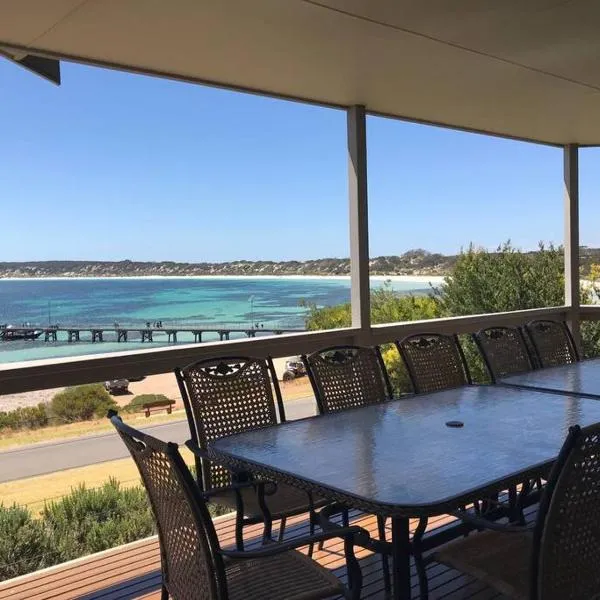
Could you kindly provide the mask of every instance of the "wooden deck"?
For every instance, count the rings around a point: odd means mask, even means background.
[[[157,537],[153,537],[11,580],[0,583],[0,599],[23,600],[126,600],[135,599],[160,600],[160,566]],[[430,600],[500,600],[504,597],[476,581],[436,563],[431,563],[428,569]],[[364,584],[362,598],[373,600],[381,600],[385,598],[380,556],[357,549],[363,574]],[[332,570],[344,580],[345,574],[342,543],[335,539],[326,543],[322,551],[315,551],[314,557],[323,565]],[[230,515],[215,520],[219,537],[223,546],[232,546],[234,542],[234,521]],[[289,520],[285,539],[308,534],[308,526],[305,516]],[[376,536],[376,523],[374,517],[355,513],[351,521],[368,529]],[[257,544],[261,530],[259,526],[245,528],[246,539],[251,541],[249,545]],[[451,519],[443,517],[429,521],[431,530],[446,526]],[[413,598],[419,598],[418,582],[413,571]]]

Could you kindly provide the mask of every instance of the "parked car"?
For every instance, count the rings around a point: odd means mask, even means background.
[[[115,379],[115,380],[104,381],[104,386],[107,391],[112,394],[123,394],[128,392],[129,380],[125,379]]]
[[[300,357],[294,357],[286,361],[285,365],[285,369],[282,376],[283,381],[289,381],[302,376],[306,375],[306,371],[305,366]]]

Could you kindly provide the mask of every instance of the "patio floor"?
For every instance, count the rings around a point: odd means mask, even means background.
[[[160,567],[157,537],[153,537],[15,579],[0,583],[0,599],[23,600],[120,600],[131,599],[160,600]],[[480,600],[503,599],[504,597],[479,582],[436,563],[432,563],[428,568],[428,575],[431,600]],[[364,583],[362,598],[377,600],[385,598],[380,558],[363,550],[356,549],[362,568]],[[342,543],[331,539],[321,551],[315,551],[314,557],[323,565],[345,579]],[[234,519],[229,515],[215,520],[219,537],[223,546],[234,545]],[[308,524],[304,516],[289,520],[285,539],[308,534]],[[369,529],[376,536],[376,523],[374,517],[355,512],[352,516],[353,522]],[[261,527],[255,526],[245,528],[245,540],[256,539],[249,546],[258,542]],[[430,531],[445,526],[452,520],[446,516],[430,520]],[[413,598],[418,598],[418,582],[413,572]]]

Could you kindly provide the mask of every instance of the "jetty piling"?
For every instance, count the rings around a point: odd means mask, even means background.
[[[181,334],[186,334],[193,337],[194,343],[202,343],[206,334],[216,334],[221,341],[231,340],[231,333],[243,335],[249,338],[257,338],[257,331],[261,335],[280,335],[284,333],[300,332],[305,329],[292,326],[288,327],[278,324],[272,327],[248,327],[248,323],[222,323],[201,325],[195,324],[181,324],[167,328],[159,327],[141,327],[137,325],[126,327],[119,325],[108,326],[95,325],[43,326],[37,327],[30,325],[19,327],[11,327],[10,331],[19,334],[27,335],[36,329],[45,342],[57,342],[62,340],[59,334],[63,334],[62,341],[66,339],[67,343],[86,342],[99,343],[116,339],[117,342],[139,341],[151,343],[155,341],[154,334],[166,334],[169,343],[177,343],[181,341]],[[0,337],[0,342],[11,341],[5,337]]]

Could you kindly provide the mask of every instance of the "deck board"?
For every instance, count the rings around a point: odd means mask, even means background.
[[[11,580],[0,583],[0,600],[138,600],[160,600],[160,558],[157,538],[153,537]],[[505,598],[479,582],[437,563],[431,563],[427,568],[430,600],[501,600]],[[382,574],[381,558],[362,549],[357,549],[356,553],[361,565],[364,584],[362,598],[370,600],[383,600],[385,596]],[[329,540],[322,551],[315,550],[314,557],[318,562],[338,575],[342,580],[346,579],[344,563],[343,544],[340,540]],[[234,519],[230,515],[214,520],[222,546],[234,545]],[[289,520],[286,530],[286,540],[308,534],[308,524],[305,514]],[[356,512],[351,515],[352,522],[368,529],[373,535],[377,534],[376,519],[372,516]],[[244,528],[248,547],[260,544],[261,525]],[[428,531],[438,530],[452,522],[452,517],[438,517],[429,521]],[[419,589],[415,569],[412,564],[412,580],[413,598],[419,598]],[[416,526],[416,521],[411,523],[411,530]]]

